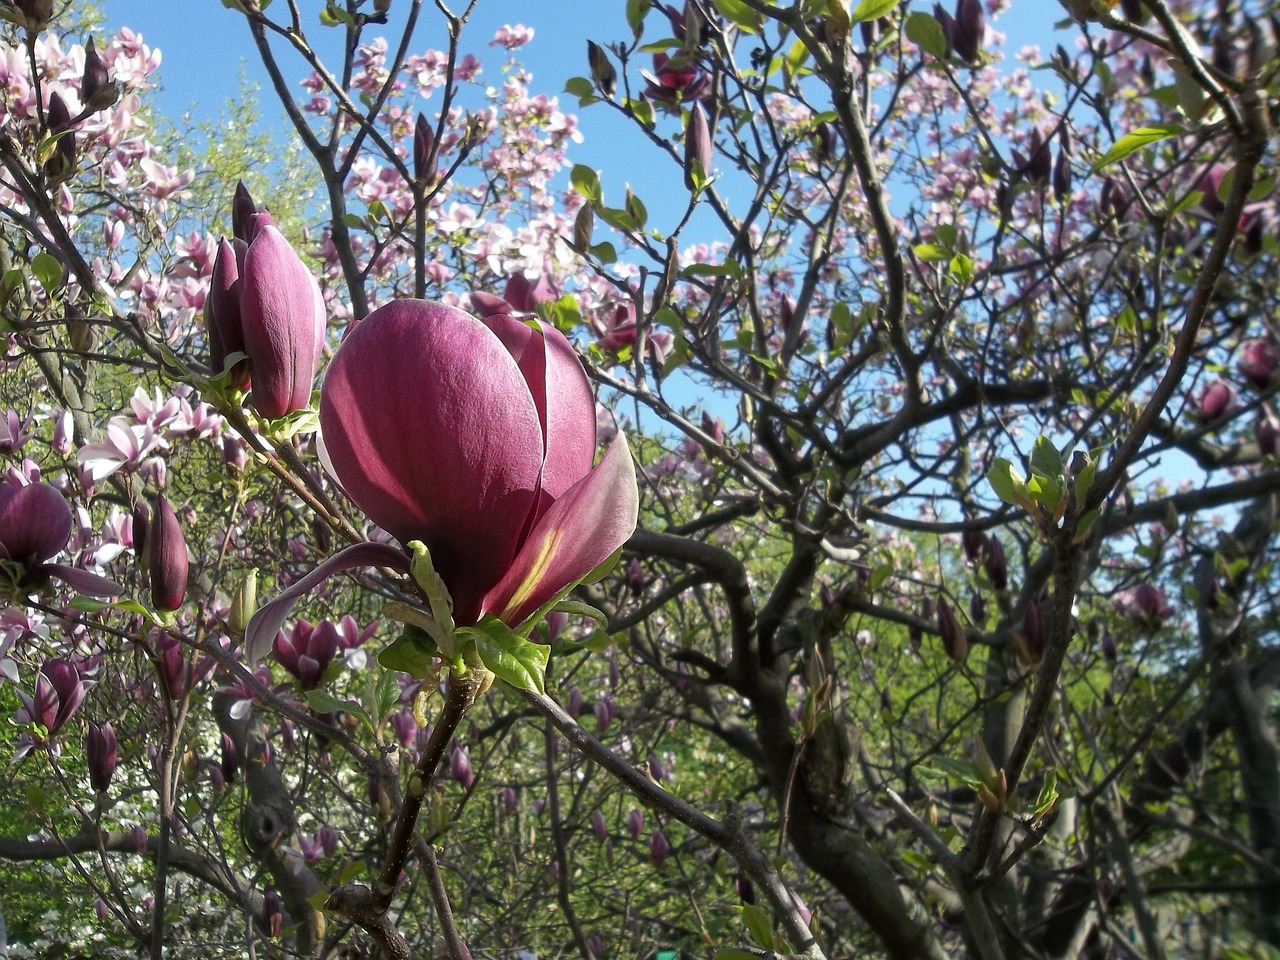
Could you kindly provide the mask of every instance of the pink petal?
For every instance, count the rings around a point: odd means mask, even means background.
[[[327,370],[320,412],[326,454],[343,489],[365,514],[405,544],[416,539],[428,545],[436,569],[450,590],[458,624],[475,623],[484,594],[501,578],[513,559],[533,504],[542,465],[541,432],[538,413],[521,372],[498,338],[480,321],[459,310],[423,301],[401,300],[375,310],[347,335]]]
[[[582,365],[569,342],[558,330],[540,321],[531,324],[509,316],[493,315],[484,320],[515,358],[526,380],[538,411],[546,451],[541,488],[555,500],[591,470],[596,446],[596,421],[594,396]]]
[[[245,656],[251,662],[259,661],[271,651],[276,635],[288,617],[298,599],[335,574],[357,567],[384,566],[406,572],[409,568],[409,558],[390,544],[360,543],[347,548],[334,555],[271,601],[260,607],[247,626],[245,636]]]
[[[558,499],[536,524],[507,573],[485,598],[483,612],[496,614],[504,622],[514,627],[575,581],[580,580],[619,549],[635,530],[638,517],[638,494],[635,472],[625,435],[619,434],[599,465]]]

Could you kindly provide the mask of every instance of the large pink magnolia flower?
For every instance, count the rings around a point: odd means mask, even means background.
[[[406,299],[383,306],[353,328],[327,370],[319,409],[323,444],[330,471],[365,514],[403,543],[422,540],[451,596],[453,622],[466,627],[491,614],[514,628],[617,552],[637,523],[638,493],[627,440],[619,433],[598,466],[592,467],[596,443],[596,405],[584,371],[568,341],[551,326],[497,314],[482,321],[456,308]],[[265,655],[296,598],[339,569],[374,563],[407,569],[408,558],[386,544],[359,544],[332,558],[260,611],[245,634],[251,659]]]

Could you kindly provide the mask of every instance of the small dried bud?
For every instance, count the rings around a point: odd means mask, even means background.
[[[96,50],[95,42],[91,36],[85,44],[85,65],[81,85],[81,97],[87,109],[96,113],[112,105],[119,99],[119,90],[116,84],[111,80],[107,70]]]
[[[607,97],[612,98],[617,90],[617,74],[604,49],[588,39],[588,61],[592,77],[600,91]]]
[[[419,113],[414,126],[413,155],[413,166],[415,178],[426,187],[430,187],[436,179],[437,171],[432,156],[435,145],[435,136],[433,128],[424,114]]]
[[[937,619],[939,631],[947,656],[956,663],[963,663],[967,658],[969,651],[968,639],[958,621],[949,603],[944,599],[940,599],[937,606]]]

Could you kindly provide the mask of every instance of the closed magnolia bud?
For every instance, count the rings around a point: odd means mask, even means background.
[[[1280,420],[1271,409],[1264,407],[1260,412],[1254,427],[1255,437],[1261,455],[1275,457],[1280,455]]]
[[[1267,391],[1275,381],[1277,366],[1280,362],[1280,351],[1272,341],[1264,339],[1256,339],[1246,342],[1242,347],[1242,357],[1238,364],[1239,373],[1258,391]]]
[[[240,766],[239,752],[234,740],[224,732],[221,737],[220,748],[220,757],[219,768],[226,782],[234,781],[238,773]]]
[[[944,9],[940,3],[935,3],[933,15],[942,28],[948,57],[955,48],[956,23],[953,17]]]
[[[743,903],[750,905],[755,905],[756,898],[752,882],[745,872],[739,870],[735,878],[735,889]]]
[[[590,248],[594,225],[594,217],[593,208],[591,202],[586,202],[579,210],[575,217],[571,245],[573,250],[584,255]]]
[[[135,852],[141,855],[146,853],[148,848],[148,837],[144,828],[139,824],[135,824],[131,831],[131,836]]]
[[[985,18],[982,0],[958,0],[955,17],[953,21],[951,39],[954,50],[961,59],[970,64],[977,64],[981,57],[985,28]]]
[[[669,849],[669,845],[664,833],[660,830],[655,832],[651,836],[649,846],[650,858],[655,867],[661,868],[664,864],[668,854]]]
[[[232,205],[232,222],[234,238],[246,244],[251,240],[253,218],[258,212],[254,201],[242,181],[238,181],[234,194]]]
[[[228,628],[235,634],[242,635],[249,621],[257,610],[257,568],[250,568],[233,593],[227,619]]]
[[[432,159],[435,142],[434,131],[426,116],[420,112],[415,122],[413,144],[413,167],[415,179],[428,188],[436,179],[437,171]]]
[[[1001,541],[995,537],[991,537],[983,559],[983,566],[988,578],[996,589],[1003,590],[1007,588],[1007,580],[1008,574],[1007,561]]]
[[[52,443],[52,447],[55,452],[63,456],[68,455],[73,448],[74,436],[74,423],[73,416],[70,411],[64,411],[56,417]]]
[[[615,94],[617,87],[617,73],[604,50],[597,44],[588,40],[588,61],[592,77],[598,88],[606,97],[611,97]]]
[[[210,367],[215,376],[224,372],[227,358],[235,354],[247,354],[241,308],[241,271],[247,247],[240,239],[233,242],[222,239],[218,246],[204,309],[204,317],[210,355]],[[240,390],[246,390],[250,383],[250,366],[247,356],[237,361],[228,374],[230,385]]]
[[[469,788],[473,785],[475,778],[474,772],[470,762],[468,749],[464,747],[455,747],[451,753],[450,768],[452,776],[465,788]]]
[[[1065,145],[1060,150],[1053,170],[1052,183],[1055,198],[1060,201],[1067,200],[1071,193],[1072,177],[1071,162],[1069,153]]]
[[[153,519],[148,536],[147,551],[152,599],[155,609],[163,611],[175,611],[182,606],[186,590],[189,563],[185,541],[177,516],[164,495],[159,495],[156,501]]]
[[[108,789],[117,764],[118,752],[117,738],[110,723],[100,726],[90,721],[86,741],[87,764],[91,786],[99,793],[105,793]]]
[[[637,808],[630,811],[627,817],[627,823],[628,831],[633,840],[638,839],[643,829],[644,823],[644,816],[643,811]]]
[[[52,182],[59,183],[68,179],[76,173],[77,157],[71,114],[61,96],[56,92],[50,95],[47,111],[48,134],[59,137],[43,168],[45,173]]]
[[[601,811],[595,810],[592,816],[592,831],[595,838],[598,842],[604,842],[608,836],[607,823]]]
[[[1141,25],[1145,20],[1146,16],[1143,0],[1120,0],[1120,7],[1126,19],[1132,23]]]
[[[516,811],[518,806],[518,799],[516,791],[513,787],[507,786],[503,791],[502,797],[503,801],[504,812],[509,816],[513,815]]]
[[[81,98],[89,110],[97,112],[113,105],[119,99],[119,90],[116,84],[111,80],[107,70],[96,50],[95,42],[91,36],[85,44],[85,65],[81,85]]]
[[[987,537],[982,531],[974,529],[967,529],[961,533],[962,546],[967,560],[972,563],[976,563],[982,558],[987,546]]]
[[[131,533],[134,551],[140,571],[144,574],[148,574],[150,567],[150,556],[147,546],[151,512],[144,502],[138,501],[133,508],[131,519]]]
[[[985,599],[981,593],[975,593],[971,596],[970,605],[970,616],[971,620],[975,626],[980,628],[985,624],[987,611]]]
[[[228,472],[235,479],[243,476],[247,467],[248,459],[248,449],[244,442],[238,437],[229,432],[222,436],[221,445],[222,461]]]
[[[693,191],[696,183],[705,183],[709,178],[712,160],[712,139],[705,112],[699,103],[694,103],[690,110],[685,136],[685,186]],[[695,170],[698,176],[695,181]]]
[[[269,937],[277,940],[283,933],[283,917],[281,900],[272,887],[268,886],[264,891],[263,900],[263,924]]]
[[[946,652],[949,658],[958,663],[962,663],[967,659],[969,648],[968,640],[949,603],[944,599],[940,599],[937,608],[937,619],[939,631]]]
[[[1037,665],[1043,657],[1045,642],[1040,604],[1037,600],[1029,603],[1025,611],[1021,630],[1014,633],[1017,651],[1021,660],[1029,667]]]

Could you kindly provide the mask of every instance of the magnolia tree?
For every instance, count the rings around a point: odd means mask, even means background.
[[[563,95],[630,128],[668,184],[648,200],[628,187],[630,156],[601,171],[573,162],[578,123],[517,64],[526,27],[472,37],[469,6],[354,0],[306,13],[292,1],[223,0],[266,69],[315,181],[261,160],[251,189],[226,187],[226,162],[165,142],[147,96],[159,59],[134,32],[102,37],[48,0],[9,0],[4,14],[0,301],[6,335],[0,498],[0,694],[6,714],[1,901],[14,955],[461,957],[535,951],[602,960],[670,948],[718,957],[1264,955],[1280,946],[1280,765],[1269,703],[1279,677],[1272,560],[1280,503],[1274,120],[1280,26],[1260,2],[1069,2],[1055,50],[1004,51],[999,0],[926,10],[892,0],[699,0],[611,4]],[[309,64],[300,86],[278,59],[287,49]]]

